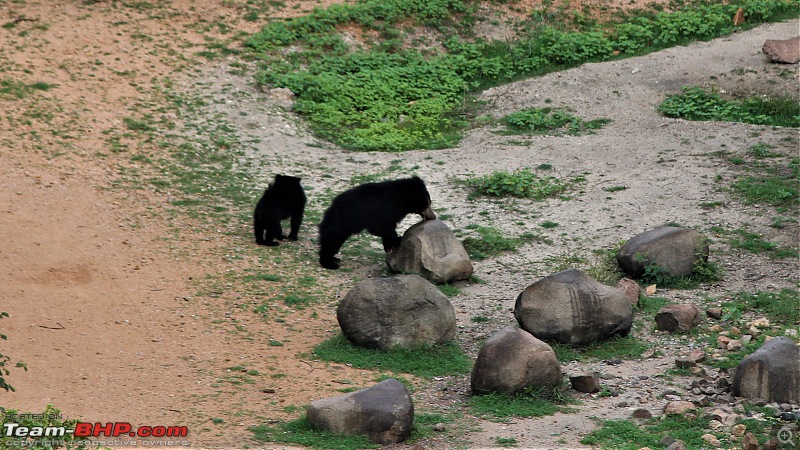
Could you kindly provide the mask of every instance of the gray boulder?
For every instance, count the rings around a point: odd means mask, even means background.
[[[620,249],[616,256],[618,262],[625,272],[637,278],[643,275],[647,266],[654,264],[665,270],[668,275],[675,277],[686,276],[691,274],[696,263],[708,261],[709,247],[706,238],[695,230],[680,227],[668,226],[662,226],[653,230],[634,236]]]
[[[367,435],[376,444],[388,444],[402,442],[410,436],[414,417],[414,407],[410,394],[402,383],[394,379],[387,379],[371,387],[339,396],[313,401],[307,409],[307,418],[312,425],[318,428],[335,434],[354,435]]]
[[[455,335],[456,326],[455,311],[449,300],[437,287],[418,275],[399,275],[394,277],[369,279],[358,283],[349,291],[339,305],[337,311],[337,318],[344,335],[355,344],[364,347],[385,350],[398,346],[405,348],[439,344],[452,340]]]
[[[604,340],[616,336],[625,336],[630,332],[633,315],[631,303],[628,297],[618,289],[603,285],[577,269],[570,269],[545,277],[526,288],[516,299],[514,315],[522,328],[542,340],[577,345],[584,345]]]
[[[762,52],[769,57],[771,62],[787,64],[795,64],[800,62],[800,36],[788,39],[780,40],[766,40],[762,47]]]
[[[437,219],[418,223],[409,228],[403,235],[400,246],[386,256],[387,266],[396,273],[416,273],[436,283],[444,283],[453,281],[469,279],[473,272],[473,266],[463,245],[445,223]]]
[[[757,350],[748,356],[737,366],[732,383],[732,392],[734,396],[747,398],[752,400],[761,399],[768,402],[793,403],[800,402],[800,348],[789,337],[781,336],[768,341]]]
[[[494,392],[515,393],[527,387],[549,389],[558,385],[562,377],[561,369],[554,352],[550,346],[524,331],[514,326],[506,326],[487,339],[478,354],[471,376],[471,386],[474,394],[479,395]]]
[[[673,304],[662,307],[656,315],[654,319],[656,323],[656,329],[669,332],[686,332],[697,326],[702,320],[703,314],[701,309],[695,305],[691,304]]]

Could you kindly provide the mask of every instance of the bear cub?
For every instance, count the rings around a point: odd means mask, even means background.
[[[421,215],[426,221],[437,218],[431,207],[431,198],[423,180],[414,175],[414,177],[374,183],[366,183],[343,192],[334,198],[330,206],[325,212],[319,227],[319,261],[323,268],[338,269],[340,260],[335,256],[343,244],[349,237],[366,229],[370,234],[381,237],[384,249],[388,254],[400,244],[401,239],[396,232],[396,226],[408,214],[413,213]]]
[[[291,228],[288,238],[294,241],[298,240],[298,232],[303,219],[305,205],[307,199],[300,182],[300,177],[282,175],[278,174],[265,191],[255,208],[254,215],[254,231],[257,244],[271,246],[279,245],[275,240],[283,240],[287,238],[283,233],[281,226],[281,221],[290,217]]]

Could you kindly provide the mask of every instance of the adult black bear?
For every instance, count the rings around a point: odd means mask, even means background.
[[[254,229],[257,245],[277,246],[275,239],[283,240],[287,238],[282,233],[281,221],[291,217],[291,228],[288,238],[294,241],[298,240],[298,232],[303,219],[305,205],[307,200],[303,189],[300,184],[301,178],[292,176],[276,175],[274,180],[265,191],[255,208],[254,215]]]
[[[365,230],[374,235],[382,238],[384,250],[388,253],[399,245],[400,239],[396,232],[396,226],[408,213],[420,214],[426,221],[437,218],[431,208],[431,199],[424,182],[418,177],[386,181],[378,183],[365,183],[342,193],[333,199],[331,206],[327,209],[319,226],[319,263],[327,269],[339,269],[339,259],[334,257],[344,242],[351,236]]]

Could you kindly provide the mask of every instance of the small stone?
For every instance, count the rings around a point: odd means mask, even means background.
[[[652,413],[648,410],[643,408],[638,408],[640,409],[637,409],[633,412],[632,417],[638,419],[648,419],[652,417]]]
[[[728,344],[731,342],[731,339],[726,336],[721,335],[717,337],[717,345],[718,347],[723,349],[727,349]]]
[[[746,335],[741,336],[739,340],[744,345],[746,345],[752,341],[753,336],[749,334],[744,334]]]
[[[699,349],[695,349],[689,354],[688,358],[698,363],[705,361],[706,357],[706,356],[705,352]]]
[[[706,311],[707,316],[712,319],[719,320],[722,316],[722,309],[717,307],[718,308],[711,308],[707,310]]]
[[[733,436],[740,437],[744,436],[746,432],[746,426],[743,424],[737,424],[732,428],[731,433]]]
[[[620,279],[617,283],[616,288],[623,292],[627,296],[630,301],[632,306],[637,306],[639,302],[639,297],[641,292],[641,288],[637,282],[629,278],[624,278]]]
[[[721,430],[724,426],[719,420],[711,419],[708,424],[708,428],[712,430],[713,431]]]
[[[776,450],[779,448],[780,442],[777,438],[773,436],[769,439],[763,444],[763,450]]]
[[[676,439],[670,436],[664,436],[660,441],[659,443],[664,447],[668,447],[677,441],[676,440]]]
[[[687,450],[685,445],[682,441],[678,440],[670,444],[667,448],[667,450]]]
[[[674,401],[666,404],[663,411],[665,415],[677,414],[679,415],[695,409],[695,405],[691,402],[687,401]]]
[[[445,425],[442,423],[436,423],[433,428],[435,432],[436,431],[438,432],[442,432],[446,431]]]
[[[691,359],[692,358],[686,357],[680,357],[675,359],[675,366],[679,368],[686,369],[696,366],[696,362]]]
[[[759,444],[757,438],[751,433],[747,433],[743,435],[742,444],[742,450],[759,450]]]
[[[629,406],[629,403],[627,401],[623,401],[619,403],[618,402],[617,407],[624,408]]]
[[[600,378],[598,372],[593,372],[570,376],[569,378],[572,386],[576,391],[586,393],[594,393],[600,391]]]
[[[743,347],[743,343],[739,340],[731,340],[727,345],[727,350],[732,352],[741,350]]]
[[[709,327],[709,331],[716,333],[718,333],[722,331],[723,329],[720,325],[716,324]]]
[[[770,325],[770,321],[766,318],[765,317],[761,317],[754,320],[750,323],[750,326],[752,326],[756,328],[763,329],[768,328]]]
[[[718,438],[711,434],[705,434],[701,436],[701,439],[706,442],[710,445],[716,448],[719,448],[721,444]]]

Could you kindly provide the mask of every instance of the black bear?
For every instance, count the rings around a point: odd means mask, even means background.
[[[297,177],[278,174],[265,191],[255,208],[254,215],[254,229],[257,245],[278,246],[276,239],[281,240],[287,239],[282,233],[281,221],[291,217],[291,228],[288,238],[294,241],[298,240],[298,232],[303,219],[305,205],[307,200],[303,189],[300,184],[301,178]]]
[[[325,212],[319,227],[319,263],[327,269],[339,269],[339,259],[335,256],[344,242],[351,236],[365,230],[374,235],[382,238],[384,250],[388,253],[399,245],[400,239],[396,232],[396,226],[407,214],[414,213],[421,215],[426,221],[437,218],[431,208],[431,198],[422,179],[415,177],[386,181],[378,183],[366,183],[355,187],[340,194],[334,198],[331,205]]]

